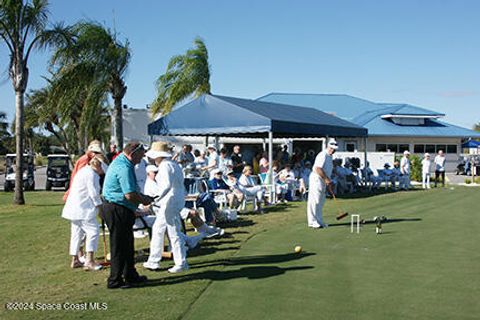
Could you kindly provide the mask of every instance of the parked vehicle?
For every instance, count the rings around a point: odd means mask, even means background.
[[[24,159],[23,182],[23,186],[26,191],[35,189],[35,180],[34,173],[35,169],[34,162],[34,156],[31,154],[23,154]],[[8,192],[9,191],[13,191],[15,187],[16,158],[16,154],[7,154],[5,158],[5,164],[6,168],[5,173],[5,177],[4,190]]]
[[[70,158],[68,155],[60,154],[53,154],[48,156],[48,164],[46,172],[46,190],[49,191],[54,187],[61,187],[66,189],[64,190],[68,190],[69,186],[71,172],[70,167]]]

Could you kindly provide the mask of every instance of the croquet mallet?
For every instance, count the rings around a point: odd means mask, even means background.
[[[346,217],[349,213],[341,209],[341,207],[337,201],[336,197],[332,189],[331,190],[331,185],[329,185],[328,188],[333,198],[333,199],[338,211],[338,215],[336,216],[336,220],[340,220]]]

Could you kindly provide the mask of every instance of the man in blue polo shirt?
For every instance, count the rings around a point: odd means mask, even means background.
[[[141,285],[148,279],[144,276],[140,276],[137,272],[134,265],[134,241],[132,228],[135,221],[135,216],[134,212],[139,204],[147,205],[151,203],[153,199],[140,193],[137,187],[134,166],[140,162],[144,155],[145,151],[142,144],[136,141],[131,141],[125,147],[123,153],[116,157],[109,167],[105,177],[103,189],[103,196],[106,202],[103,206],[101,214],[109,229],[110,235],[111,271],[107,283],[107,287],[111,289],[118,288],[127,288]]]

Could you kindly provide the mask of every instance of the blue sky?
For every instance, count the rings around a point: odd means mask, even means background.
[[[182,53],[190,47],[195,36],[200,36],[205,40],[210,56],[212,93],[247,98],[256,98],[271,92],[324,93],[344,93],[377,102],[408,103],[446,113],[449,122],[471,128],[473,124],[480,121],[480,18],[480,1],[442,0],[394,1],[343,0],[333,1],[227,1],[223,0],[181,1],[165,1],[89,0],[75,1],[55,0],[50,2],[51,20],[73,23],[81,19],[96,20],[112,28],[114,24],[121,38],[130,40],[133,55],[127,78],[128,89],[124,103],[141,109],[155,98],[155,81],[165,70],[170,56]],[[7,76],[8,56],[3,43],[0,47],[0,110],[6,112],[11,120],[14,114],[14,96],[12,86]],[[30,62],[29,90],[43,87],[49,51],[35,54]]]

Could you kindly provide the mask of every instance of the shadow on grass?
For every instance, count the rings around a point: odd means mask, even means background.
[[[256,224],[256,223],[249,219],[247,219],[242,217],[234,221],[225,222],[219,223],[220,226],[224,228],[239,228],[252,226]]]
[[[278,276],[290,271],[298,271],[312,269],[315,267],[311,266],[286,267],[286,268],[271,266],[254,266],[252,267],[244,267],[234,270],[221,271],[211,270],[183,275],[151,280],[147,282],[145,286],[153,286],[170,285],[197,280],[201,280],[222,281],[242,278],[246,278],[251,280],[269,278],[269,277]]]
[[[217,261],[208,261],[190,264],[191,269],[207,267],[218,266],[246,265],[261,264],[269,264],[274,263],[274,264],[296,260],[298,260],[310,256],[315,255],[315,253],[303,252],[301,253],[292,253],[272,255],[247,256],[243,257],[233,257],[229,259]]]
[[[403,222],[415,222],[422,221],[422,219],[420,218],[398,218],[388,219],[387,217],[387,221],[382,222],[382,224],[394,223]],[[329,227],[336,226],[350,226],[350,221],[346,222],[340,223],[335,223],[329,224]],[[371,220],[366,220],[361,224],[376,224],[376,222]],[[347,216],[346,220],[348,218]]]
[[[370,191],[368,190],[362,190],[358,192],[339,195],[336,195],[337,199],[355,199],[368,198],[380,195],[389,194],[400,192],[412,192],[423,191],[423,189],[411,189],[407,191],[396,190],[388,189],[386,190],[383,188],[375,190]],[[331,195],[327,198],[332,199]]]

